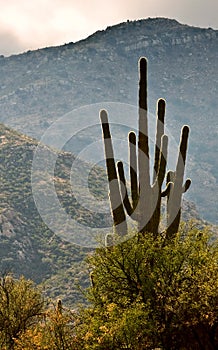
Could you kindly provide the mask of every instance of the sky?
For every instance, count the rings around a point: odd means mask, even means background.
[[[130,20],[135,20],[150,17],[165,17],[175,19],[181,23],[201,27],[218,29],[218,0],[109,0],[107,1],[101,0],[0,0],[0,54],[7,56],[27,51],[50,46],[54,46],[77,41],[85,38],[98,30],[106,29],[106,27]]]

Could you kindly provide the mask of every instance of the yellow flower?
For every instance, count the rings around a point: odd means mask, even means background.
[[[93,333],[89,331],[85,334],[84,339],[84,340],[88,340],[93,337]]]
[[[111,303],[107,305],[107,311],[110,312],[114,312],[112,311],[116,308],[116,304],[115,303]]]
[[[107,333],[109,332],[108,328],[105,326],[103,325],[98,328],[102,331],[102,332]]]

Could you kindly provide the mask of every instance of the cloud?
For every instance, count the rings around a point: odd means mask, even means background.
[[[14,32],[6,31],[1,31],[0,34],[0,55],[4,55],[7,56],[11,54],[12,53],[21,52],[23,49],[23,44],[24,43],[20,42],[19,38],[17,38]]]
[[[98,29],[98,23],[97,18],[94,14],[94,20],[90,16],[91,13],[96,13],[88,6],[86,7],[84,3],[82,7],[77,5],[77,1],[42,0],[34,1],[20,0],[19,2],[16,0],[10,0],[1,4],[0,21],[0,36],[2,40],[2,45],[0,45],[0,54],[7,52],[10,47],[12,52],[16,52],[20,48],[24,50],[29,49],[60,44],[72,41],[76,41],[87,36]],[[3,48],[9,39],[11,45],[7,45],[7,50]]]
[[[72,41],[76,41],[85,37],[100,29],[103,29],[110,25],[116,24],[123,21],[149,17],[165,17],[174,18],[184,23],[193,25],[218,28],[218,22],[217,18],[218,8],[218,4],[217,0],[157,0],[111,0],[106,2],[101,0],[31,0],[0,0],[1,9],[0,14],[0,53],[11,52],[17,52],[47,46],[58,45]]]

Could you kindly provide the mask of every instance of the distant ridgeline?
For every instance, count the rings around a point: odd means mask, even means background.
[[[178,36],[175,34],[168,34],[168,33],[160,35],[155,39],[153,39],[148,36],[142,36],[137,43],[134,43],[125,47],[125,49],[127,52],[131,50],[135,50],[141,48],[146,48],[150,45],[153,46],[166,45],[172,46],[177,45],[181,45],[185,44],[186,46],[187,47],[192,45],[198,42],[208,40],[214,39],[216,38],[218,34],[214,31],[213,30],[207,31],[205,30],[204,32],[197,34],[189,35],[185,34],[185,33],[180,35],[182,36]]]
[[[52,123],[67,113],[79,107],[91,104],[102,103],[103,109],[105,102],[120,102],[137,106],[137,89],[138,73],[136,68],[139,57],[144,56],[148,58],[150,72],[148,84],[149,88],[149,109],[151,113],[155,113],[157,99],[161,97],[167,101],[167,124],[168,132],[175,136],[175,141],[179,143],[179,131],[184,124],[190,125],[191,133],[189,148],[189,160],[187,166],[187,172],[194,182],[186,198],[194,201],[201,215],[204,219],[218,224],[217,208],[214,204],[214,200],[218,195],[217,177],[218,171],[218,161],[216,151],[218,147],[217,129],[218,91],[217,75],[218,69],[218,31],[210,28],[206,29],[183,25],[174,20],[163,18],[148,19],[125,22],[95,33],[86,39],[78,42],[27,52],[23,54],[6,57],[1,56],[0,73],[1,78],[0,95],[0,122],[34,138],[39,139]],[[78,153],[91,142],[101,137],[100,128],[91,131],[77,133],[78,139],[73,143],[82,149],[76,148],[69,143],[65,149]],[[96,125],[100,122],[96,112]],[[87,114],[87,125],[89,125],[89,115]]]

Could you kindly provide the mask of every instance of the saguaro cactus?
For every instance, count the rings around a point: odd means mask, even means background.
[[[111,209],[114,223],[116,230],[119,235],[125,235],[127,232],[127,228],[126,217],[123,206],[118,180],[116,168],[112,143],[109,125],[108,121],[107,112],[103,110],[100,113],[102,125],[104,141],[106,162],[108,179],[109,187],[109,193],[111,205]]]
[[[180,219],[182,193],[188,189],[191,183],[189,179],[182,185],[184,174],[189,128],[184,126],[180,143],[176,172],[168,172],[167,177],[167,188],[162,192],[162,187],[166,172],[168,139],[164,132],[165,101],[160,98],[157,104],[157,120],[156,129],[155,152],[153,171],[153,178],[151,183],[150,176],[149,143],[148,131],[147,84],[147,60],[141,57],[139,65],[140,74],[139,85],[139,108],[138,112],[139,116],[138,131],[138,148],[136,144],[136,135],[133,131],[129,133],[130,190],[131,194],[131,200],[129,196],[124,171],[123,163],[119,161],[116,169],[111,135],[108,120],[107,112],[103,109],[100,113],[100,117],[102,125],[107,171],[109,186],[109,195],[111,204],[111,208],[115,229],[119,235],[125,235],[127,232],[126,213],[134,220],[136,220],[138,225],[138,231],[143,233],[150,232],[157,236],[159,231],[159,227],[161,211],[161,198],[167,195],[167,208],[168,226],[166,231],[169,236],[178,230]]]
[[[181,137],[179,151],[176,168],[176,172],[168,171],[166,182],[167,182],[167,188],[169,188],[167,195],[167,236],[171,236],[177,232],[179,227],[180,220],[181,214],[181,204],[182,194],[186,192],[189,188],[191,184],[191,180],[188,178],[183,186],[183,182],[185,166],[187,150],[187,142],[188,138],[189,130],[188,126],[184,126],[181,133]]]

